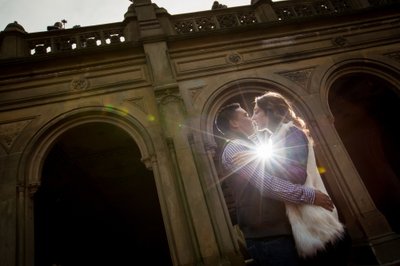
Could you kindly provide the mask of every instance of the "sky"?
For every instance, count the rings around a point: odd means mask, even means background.
[[[0,31],[3,31],[8,24],[17,21],[29,33],[43,31],[47,31],[47,26],[55,25],[53,24],[64,19],[67,21],[64,28],[71,28],[76,25],[80,25],[82,27],[123,21],[126,12],[131,2],[127,0],[40,0],[0,0]],[[171,15],[184,13],[188,13],[207,10],[211,9],[214,0],[152,0],[152,2],[166,9]],[[219,3],[229,7],[250,5],[251,0],[219,0]]]

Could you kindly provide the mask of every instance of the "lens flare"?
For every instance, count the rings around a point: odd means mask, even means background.
[[[318,167],[318,171],[321,175],[322,174],[326,173],[326,169],[322,166]]]
[[[150,114],[147,116],[147,120],[150,122],[154,122],[156,119],[156,117],[154,115]]]
[[[274,151],[273,150],[273,146],[271,141],[267,141],[269,142],[263,142],[256,146],[255,150],[255,154],[258,159],[262,160],[266,160],[270,159],[273,155]]]

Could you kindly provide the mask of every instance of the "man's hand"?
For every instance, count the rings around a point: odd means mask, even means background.
[[[334,205],[332,201],[328,195],[318,190],[315,190],[315,194],[314,205],[322,207],[326,209],[326,210],[333,211],[334,207]]]

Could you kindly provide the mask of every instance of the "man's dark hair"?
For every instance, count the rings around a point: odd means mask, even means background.
[[[217,114],[215,121],[216,128],[223,134],[225,135],[230,129],[230,120],[234,119],[235,113],[236,115],[236,110],[241,107],[239,103],[231,103],[221,108]]]

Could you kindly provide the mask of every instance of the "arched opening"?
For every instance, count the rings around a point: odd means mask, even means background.
[[[111,124],[98,122],[89,122],[75,127],[62,134],[56,141],[45,159],[41,179],[41,185],[34,197],[35,265],[46,266],[65,265],[172,265],[170,256],[153,174],[141,161],[141,153],[135,142],[125,131]]]
[[[298,106],[295,106],[294,101],[293,94],[285,90],[285,88],[271,82],[249,81],[243,81],[240,83],[234,84],[230,87],[226,88],[226,92],[221,93],[220,97],[215,100],[217,102],[216,106],[218,106],[217,110],[226,105],[233,103],[239,103],[243,109],[244,109],[248,112],[250,116],[253,114],[254,103],[255,97],[260,96],[268,91],[274,91],[280,93],[291,101],[296,111],[298,111]],[[233,195],[230,180],[224,171],[220,161],[222,153],[227,142],[226,138],[217,128],[215,124],[213,124],[213,134],[216,147],[213,158],[215,167],[216,167],[220,182],[221,189],[222,189],[231,220],[233,225],[237,223],[236,219]]]
[[[400,114],[400,101],[399,90],[388,82],[371,74],[361,73],[354,73],[343,76],[334,82],[329,93],[329,104],[335,119],[335,126],[352,160],[377,207],[385,216],[394,231],[398,233],[400,232],[400,184],[400,139],[400,130],[397,124]]]

